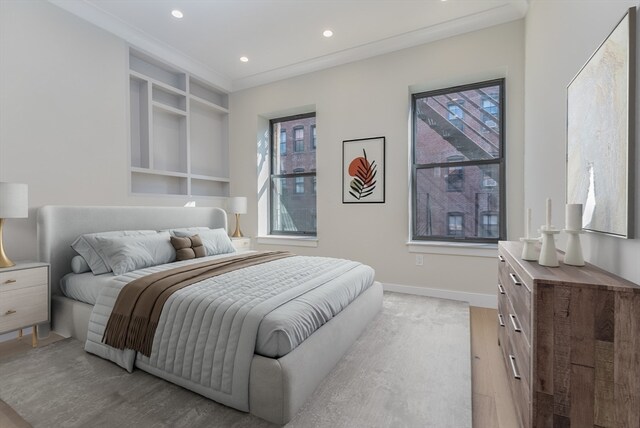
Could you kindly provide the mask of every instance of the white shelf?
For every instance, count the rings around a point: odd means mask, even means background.
[[[140,80],[147,81],[151,82],[154,85],[174,94],[179,95],[186,96],[187,94],[183,89],[177,88],[155,79],[133,70],[129,71],[130,76]]]
[[[225,182],[230,182],[230,179],[228,178],[203,175],[191,174],[191,178],[193,179],[210,181]]]
[[[189,174],[179,172],[167,171],[152,169],[135,167],[131,167],[130,169],[132,173],[146,174],[163,176],[176,177],[187,178]]]
[[[153,101],[152,103],[153,107],[175,115],[186,117],[187,116],[187,112],[174,107],[163,104],[157,101]]]
[[[230,111],[226,108],[222,107],[204,99],[194,95],[189,95],[190,100],[210,109],[220,113],[228,114]]]
[[[129,169],[131,193],[137,195],[162,195],[178,197],[201,197],[212,198],[229,196],[230,183],[229,175],[228,118],[228,95],[212,86],[192,76],[187,72],[143,53],[130,49],[129,61],[130,97],[130,116],[131,126],[130,137],[131,163]],[[191,174],[193,170],[202,174]]]

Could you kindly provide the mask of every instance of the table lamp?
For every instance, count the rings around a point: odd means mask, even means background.
[[[247,197],[232,197],[228,199],[228,211],[236,215],[236,228],[231,237],[244,237],[240,229],[240,214],[247,214]]]
[[[6,268],[16,265],[7,256],[4,251],[2,235],[5,219],[10,218],[28,218],[28,188],[27,184],[0,182],[0,268]]]

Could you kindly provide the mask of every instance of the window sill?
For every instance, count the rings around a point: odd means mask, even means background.
[[[298,246],[301,247],[318,247],[318,239],[315,237],[289,236],[273,235],[267,235],[265,236],[260,236],[256,239],[258,244],[275,245]]]
[[[466,256],[475,257],[493,258],[497,257],[498,244],[484,244],[445,242],[434,242],[412,241],[407,242],[408,249],[410,253],[420,253],[446,255]]]

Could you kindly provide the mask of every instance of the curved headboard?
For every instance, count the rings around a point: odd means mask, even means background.
[[[71,271],[70,264],[71,260],[76,254],[70,245],[79,236],[86,233],[125,230],[153,229],[157,230],[186,227],[205,226],[213,228],[227,228],[227,216],[225,211],[219,208],[165,207],[71,206],[43,206],[38,210],[37,231],[39,261],[51,263],[51,294],[60,294],[59,287],[60,278]]]

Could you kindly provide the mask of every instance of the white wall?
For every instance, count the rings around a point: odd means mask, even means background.
[[[304,106],[316,106],[318,139],[317,162],[317,196],[318,248],[292,248],[296,253],[350,258],[369,264],[376,269],[378,280],[387,283],[478,293],[495,293],[497,263],[494,257],[488,258],[425,254],[424,266],[415,266],[415,255],[408,252],[409,150],[409,121],[410,93],[506,76],[507,116],[506,151],[507,155],[508,231],[510,239],[521,236],[523,211],[523,89],[524,43],[523,20],[298,77],[235,93],[230,96],[230,125],[232,194],[249,196],[249,214],[243,216],[242,222],[244,235],[257,236],[258,230],[256,157],[258,142],[267,131],[267,118],[284,115]],[[386,204],[341,204],[342,140],[373,136],[386,136]]]
[[[533,224],[544,224],[544,199],[551,196],[555,203],[553,223],[559,226],[564,225],[564,210],[566,182],[565,174],[566,142],[566,87],[571,80],[599,45],[608,35],[629,7],[637,6],[637,0],[617,0],[581,1],[559,0],[552,1],[532,0],[526,19],[525,100],[525,207],[533,207]],[[586,260],[636,283],[640,283],[640,239],[627,240],[592,233],[583,235],[583,248]],[[635,194],[636,201],[635,210],[636,236],[640,235],[640,173],[636,173]],[[636,171],[640,172],[640,152],[636,157]],[[564,248],[564,239],[560,239],[559,247]],[[640,142],[640,133],[635,139]],[[635,110],[640,113],[638,105]]]
[[[97,205],[184,205],[187,197],[134,197],[129,195],[128,170],[128,86],[127,64],[128,48],[124,41],[45,1],[0,1],[0,181],[20,182],[29,184],[29,219],[8,219],[5,230],[5,245],[8,256],[15,260],[36,259],[36,209],[45,204]],[[196,199],[199,205],[214,205],[214,201]]]

